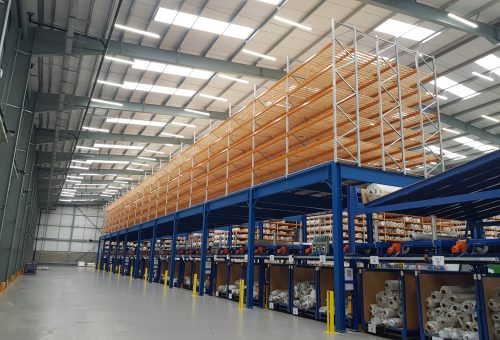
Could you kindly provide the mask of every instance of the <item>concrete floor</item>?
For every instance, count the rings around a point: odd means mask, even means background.
[[[326,324],[273,311],[259,309],[239,311],[237,303],[209,296],[192,298],[192,291],[177,288],[165,290],[161,284],[145,284],[139,280],[130,281],[128,277],[119,277],[89,268],[63,267],[53,267],[48,271],[39,271],[36,276],[23,276],[0,297],[0,339],[17,340],[82,340],[175,339],[249,339],[256,340],[271,339],[275,340],[288,339],[381,339],[364,333],[337,335],[329,335],[325,333]]]

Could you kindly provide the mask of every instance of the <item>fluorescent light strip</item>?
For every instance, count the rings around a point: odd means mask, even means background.
[[[74,192],[78,191],[74,189],[69,189],[63,188],[62,191]]]
[[[276,59],[275,57],[263,54],[256,52],[245,48],[241,50],[243,51],[241,52],[251,55],[264,59],[272,61],[276,61]]]
[[[200,111],[191,109],[186,109],[188,108],[184,109],[184,111],[197,114],[210,117],[210,113]]]
[[[66,179],[65,182],[80,183],[82,182],[80,180],[76,180]]]
[[[172,144],[164,144],[165,146],[170,147],[175,146]]]
[[[115,28],[121,29],[127,31],[138,34],[158,39],[161,36],[155,33],[142,30],[131,27],[118,24],[115,23]]]
[[[169,124],[179,126],[192,128],[196,128],[196,125],[184,123],[178,122],[172,122]]]
[[[72,202],[72,200],[70,199],[59,199],[60,202]]]
[[[114,57],[106,55],[105,58],[105,59],[118,62],[121,63],[132,65],[134,64],[134,62],[133,60],[129,60],[117,57]]]
[[[116,187],[114,186],[108,185],[107,189],[109,191],[108,189],[117,189],[121,190],[124,189],[120,187]]]
[[[224,79],[229,80],[240,83],[244,84],[248,84],[249,82],[246,80],[238,78],[224,74],[217,74],[217,76]]]
[[[448,17],[449,17],[464,24],[473,28],[477,28],[478,26],[477,24],[473,22],[459,16],[452,13],[448,13]]]
[[[128,182],[124,181],[123,181],[116,180],[112,182],[116,183],[129,184]]]
[[[124,105],[121,103],[119,103],[111,101],[104,100],[95,98],[91,98],[91,101],[99,103],[111,105],[121,107]]]
[[[191,90],[174,88],[170,87],[160,86],[142,83],[131,82],[125,81],[121,87],[125,89],[134,90],[148,92],[163,94],[180,96],[187,97],[192,97],[197,91]]]
[[[75,187],[91,186],[106,186],[107,184],[90,183],[84,183],[82,184],[76,184]]]
[[[112,118],[110,117],[106,119],[107,124],[108,123],[127,124],[131,125],[150,126],[161,127],[163,127],[167,124],[164,122],[153,121],[143,120],[134,119],[118,118]]]
[[[311,31],[313,29],[310,27],[293,21],[282,17],[277,15],[275,15],[274,18],[276,20],[286,24],[291,25],[303,30],[307,31]]]
[[[157,159],[155,158],[146,157],[142,156],[139,156],[136,158],[140,159],[152,161],[157,161]]]
[[[175,134],[163,132],[160,134],[167,136],[179,138],[186,138],[182,135]]]
[[[77,169],[85,170],[89,170],[89,168],[87,167],[72,165],[71,164],[70,168]]]
[[[92,173],[80,173],[80,176],[105,176],[104,174]]]
[[[466,158],[466,156],[456,153],[446,150],[447,149],[442,149],[443,153],[444,156],[450,159],[455,160],[461,160]],[[440,151],[439,147],[432,145],[431,145],[428,147],[425,148],[434,152],[434,153],[439,155]]]
[[[140,172],[144,172],[146,170],[140,169],[129,168],[125,169],[128,170]]]
[[[257,1],[268,4],[276,6],[280,5],[284,0],[257,0]]]
[[[77,179],[83,179],[83,177],[79,176],[77,176],[67,175],[66,178]]]
[[[93,160],[87,160],[86,163],[91,163],[89,164],[95,163],[112,164],[127,164],[131,162],[125,161],[121,161],[103,160],[97,160],[91,159]]]
[[[100,197],[113,197],[113,195],[105,194],[100,194]]]
[[[210,95],[208,94],[200,93],[198,94],[202,97],[211,99],[219,101],[227,102],[228,100],[224,98]]]
[[[149,164],[139,163],[132,162],[129,164],[139,166],[151,167],[153,165]],[[144,170],[136,169],[129,169],[132,170],[138,170],[142,171]]]
[[[104,132],[106,133],[111,132],[107,129],[95,128],[93,127],[84,126],[83,125],[82,130],[85,130],[99,132]]]
[[[154,20],[160,22],[183,27],[190,29],[199,30],[211,33],[244,40],[251,36],[255,30],[251,28],[205,17],[193,15],[188,13],[176,11],[160,7],[155,15]]]
[[[482,118],[492,121],[496,123],[500,123],[500,120],[486,115],[481,115]]]
[[[477,72],[473,71],[472,74],[482,79],[489,81],[494,81],[494,78],[487,76]]]
[[[475,63],[484,68],[500,76],[500,58],[493,54],[490,54],[486,56],[475,61]]]
[[[123,85],[121,84],[109,81],[103,80],[99,80],[101,79],[97,80],[97,84],[98,83],[105,85],[108,85],[117,87],[121,87]]]
[[[444,100],[448,100],[448,97],[447,97],[443,95],[438,94],[437,97],[438,98]],[[425,93],[428,95],[433,95],[432,93],[428,92]]]
[[[97,151],[101,149],[94,147],[92,147],[80,146],[76,146],[77,149],[88,150],[95,150]]]
[[[143,152],[147,152],[159,154],[165,154],[165,152],[152,150],[146,149],[144,149]]]
[[[214,72],[206,70],[190,68],[190,67],[174,65],[155,62],[150,61],[141,59],[135,59],[132,65],[132,68],[141,70],[167,74],[191,78],[201,79],[205,80],[209,79],[213,76]]]
[[[460,134],[460,132],[458,131],[446,128],[442,128],[442,130],[443,130],[450,133],[456,134]]]
[[[129,181],[134,180],[132,178],[124,177],[118,177],[115,179],[119,180],[122,179],[120,180],[125,180]]]
[[[140,146],[126,145],[112,144],[108,144],[94,143],[94,147],[103,148],[120,149],[137,150],[141,150],[145,147]]]

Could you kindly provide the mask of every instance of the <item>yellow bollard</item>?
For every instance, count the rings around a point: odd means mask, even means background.
[[[113,265],[111,262],[110,267],[110,271],[109,269],[110,276],[113,272]]]
[[[131,266],[130,273],[130,280],[132,280],[134,273],[134,266]]]
[[[240,310],[244,310],[244,280],[242,279],[240,279],[239,290],[239,308]]]
[[[144,283],[148,282],[147,281],[148,275],[148,268],[145,268],[144,279]]]
[[[197,288],[198,274],[196,273],[194,274],[193,283],[193,291],[192,296],[195,297],[197,296]]]
[[[168,276],[168,270],[165,270],[164,283],[164,288],[168,287],[167,286]]]
[[[329,334],[333,334],[335,333],[334,328],[335,330],[335,321],[334,317],[335,313],[334,306],[334,292],[332,291],[327,291],[327,333]]]
[[[119,278],[121,270],[121,265],[118,265],[118,272],[117,273]]]

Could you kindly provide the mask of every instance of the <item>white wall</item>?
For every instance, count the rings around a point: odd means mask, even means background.
[[[36,245],[37,261],[41,263],[46,262],[75,262],[79,260],[94,261],[97,250],[97,244],[98,238],[102,235],[103,219],[103,206],[59,206],[54,210],[47,212],[43,211],[40,218]]]

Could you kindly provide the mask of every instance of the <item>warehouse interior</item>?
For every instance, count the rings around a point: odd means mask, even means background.
[[[244,339],[357,338],[500,340],[500,1],[496,0],[78,0],[0,0],[0,339],[126,339],[170,337],[236,337]]]

